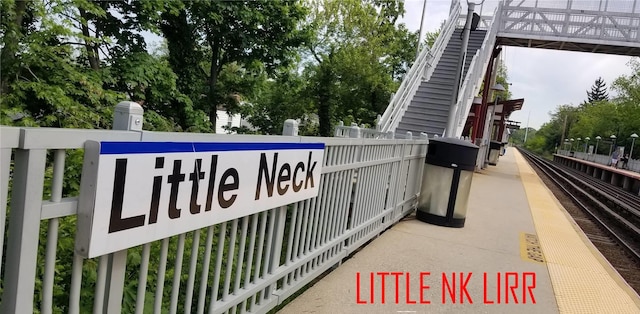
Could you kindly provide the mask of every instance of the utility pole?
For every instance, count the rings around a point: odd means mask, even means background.
[[[564,120],[563,128],[560,142],[561,144],[564,143],[566,128],[567,124],[567,120],[568,114],[565,113]]]
[[[525,129],[524,144],[526,144],[528,134],[529,124],[530,113],[531,111],[529,110],[527,122],[527,125]]]

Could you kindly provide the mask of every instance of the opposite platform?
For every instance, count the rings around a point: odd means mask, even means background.
[[[594,167],[616,173],[638,180],[640,180],[640,173],[633,171],[614,167],[605,165],[591,161],[559,154],[554,154],[554,156],[577,162]]]
[[[286,306],[280,313],[556,313],[640,313],[640,298],[621,280],[617,274],[584,237],[553,196],[515,149],[509,149],[497,165],[474,175],[466,224],[462,229],[440,227],[415,220],[412,216],[390,229]]]

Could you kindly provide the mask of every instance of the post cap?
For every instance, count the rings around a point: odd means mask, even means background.
[[[120,113],[132,114],[143,115],[144,111],[140,104],[130,101],[122,101],[116,105],[115,112]]]

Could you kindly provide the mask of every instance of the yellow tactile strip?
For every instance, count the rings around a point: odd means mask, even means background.
[[[545,262],[543,253],[540,246],[539,241],[536,235],[525,233],[524,232],[520,234],[521,253],[521,257],[523,260],[540,263],[544,263]]]
[[[533,170],[519,153],[514,149],[516,160],[529,204],[536,231],[547,265],[560,313],[640,313],[640,299],[628,286],[624,287],[611,276],[618,274],[612,270],[610,265],[603,263],[601,257],[596,256],[599,252],[592,250],[583,240],[575,228],[575,224],[567,216],[563,208]]]

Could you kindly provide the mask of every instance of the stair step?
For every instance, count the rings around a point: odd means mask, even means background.
[[[432,95],[436,97],[442,98],[443,96],[450,97],[453,93],[454,89],[453,88],[453,84],[449,84],[451,85],[447,87],[440,87],[436,88],[432,87],[431,86],[422,88],[417,91],[416,92],[415,96],[418,97],[431,97]]]
[[[454,89],[454,85],[453,82],[450,83],[446,85],[432,84],[429,83],[431,82],[428,82],[422,86],[415,92],[420,93],[427,95],[429,94],[446,95],[451,95]],[[418,95],[420,94],[415,94]]]
[[[442,100],[437,100],[431,99],[427,101],[413,100],[408,107],[407,110],[412,109],[411,112],[415,111],[442,110],[447,111],[451,101],[446,99]]]
[[[431,136],[435,134],[441,135],[445,129],[449,113],[449,109],[454,90],[455,80],[462,44],[461,35],[463,30],[459,28],[454,30],[453,34],[446,44],[445,48],[429,80],[421,83],[397,127],[396,132],[401,133],[412,132],[414,136],[424,132]],[[471,62],[484,42],[487,32],[483,30],[477,30],[470,33],[462,76],[466,77]]]
[[[446,96],[448,97],[453,94],[453,84],[448,85],[450,86],[444,87],[441,86],[435,87],[432,86],[434,85],[426,86],[417,90],[415,96],[420,97],[430,97],[431,95],[442,98],[442,96]]]
[[[436,133],[436,132],[441,134],[446,127],[446,121],[444,122],[429,121],[425,120],[426,121],[406,122],[401,122],[398,127],[412,132],[413,133],[417,132],[418,134],[421,132],[432,133]]]
[[[405,127],[412,125],[414,129],[414,130],[422,132],[424,132],[424,129],[418,128],[418,126],[430,126],[436,128],[442,128],[446,127],[447,122],[445,117],[443,120],[418,119],[412,119],[405,121],[403,121],[405,125]]]
[[[415,108],[411,108],[407,109],[407,113],[411,114],[409,118],[426,116],[430,116],[432,115],[441,117],[445,119],[445,121],[448,116],[448,108],[444,108],[440,109],[429,109]]]
[[[420,108],[435,108],[448,107],[451,101],[450,99],[435,99],[431,98],[427,99],[422,99],[418,98],[416,99],[411,101],[409,108],[411,107]]]

